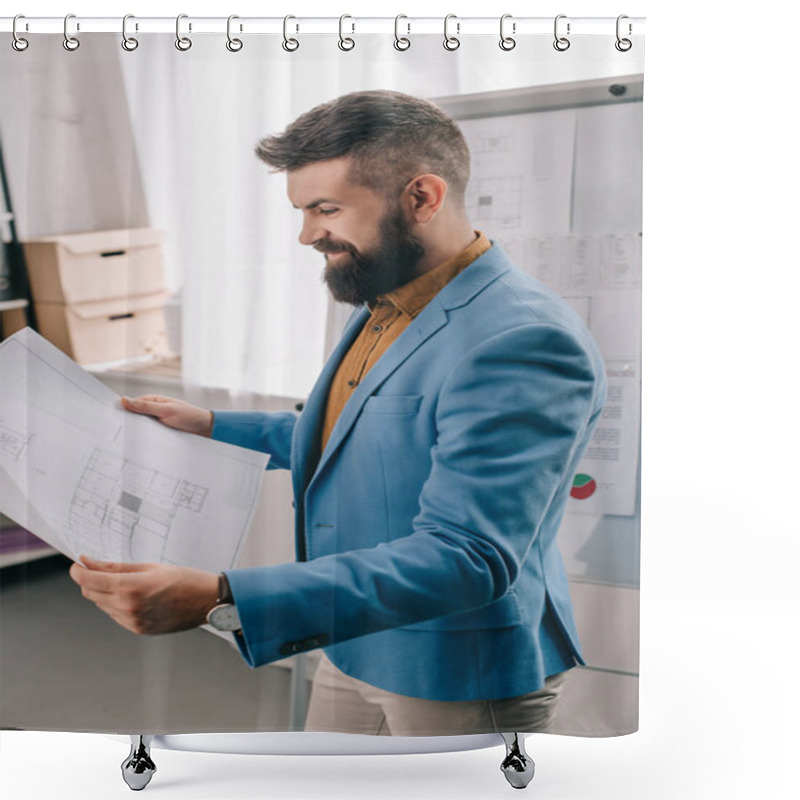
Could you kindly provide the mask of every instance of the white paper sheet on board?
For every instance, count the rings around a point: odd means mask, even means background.
[[[574,308],[591,332],[602,353],[607,369],[608,395],[606,406],[578,470],[580,485],[575,487],[567,508],[568,512],[630,516],[635,513],[640,424],[642,236],[637,232],[611,234],[571,234],[528,237],[524,270],[557,292]]]
[[[470,143],[472,162],[470,179],[465,200],[468,215],[473,225],[500,243],[515,263],[524,268],[526,244],[530,236],[548,233],[568,233],[570,229],[571,193],[576,117],[574,109],[545,114],[526,114],[462,120],[459,124]]]
[[[83,554],[110,561],[172,563],[215,571],[232,567],[250,524],[257,501],[268,455],[168,428],[153,419],[124,411],[116,394],[32,330],[26,328],[0,344],[0,428],[2,432],[2,511],[58,550],[74,559]]]

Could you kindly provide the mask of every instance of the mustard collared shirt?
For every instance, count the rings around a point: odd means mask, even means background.
[[[455,256],[408,283],[378,298],[370,307],[371,314],[358,336],[341,362],[331,384],[328,397],[322,436],[322,449],[324,450],[334,426],[351,395],[372,367],[437,293],[470,264],[490,249],[491,243],[483,233],[476,231],[476,237],[470,245]]]

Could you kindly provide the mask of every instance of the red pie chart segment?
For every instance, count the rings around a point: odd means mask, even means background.
[[[597,482],[589,475],[580,473],[575,476],[572,487],[570,492],[570,496],[576,499],[581,500],[591,497],[595,492],[597,488]]]

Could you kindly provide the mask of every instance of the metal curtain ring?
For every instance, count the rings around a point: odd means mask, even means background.
[[[299,41],[295,38],[291,38],[287,36],[288,20],[297,18],[292,15],[288,15],[284,17],[283,28],[283,39],[282,46],[285,51],[289,52],[293,52],[299,48]],[[297,28],[299,31],[299,26]]]
[[[227,24],[227,37],[226,48],[231,52],[237,52],[241,50],[243,46],[242,40],[238,38],[232,38],[231,33],[231,24],[233,19],[239,19],[238,15],[232,15],[228,17]]]
[[[122,26],[122,40],[121,45],[124,50],[131,52],[137,49],[139,44],[136,38],[128,36],[127,31],[127,23],[129,19],[133,19],[134,15],[130,14],[124,15]],[[138,24],[137,29],[138,31]]]
[[[620,34],[621,26],[621,21],[624,19],[628,19],[628,15],[619,15],[616,21],[616,37],[615,48],[621,52],[626,52],[630,50],[632,46],[631,40],[627,38],[622,38]],[[628,28],[629,35],[632,31],[632,27],[629,22]]]
[[[443,47],[449,51],[456,51],[460,46],[460,41],[457,37],[449,35],[448,28],[449,20],[457,18],[455,14],[449,14],[445,17],[444,24],[444,36]],[[455,32],[460,33],[460,23],[457,23]]]
[[[355,46],[355,41],[350,37],[343,37],[343,23],[345,19],[352,19],[351,15],[345,14],[339,18],[339,40],[338,45],[341,50],[346,51],[352,50]],[[353,22],[352,27],[353,33],[355,30],[355,26]]]
[[[27,39],[20,37],[17,31],[17,23],[19,19],[25,19],[24,15],[19,14],[13,18],[12,29],[13,38],[12,41],[12,46],[16,51],[21,52],[27,49],[29,45],[29,43]]]
[[[559,20],[568,18],[564,14],[560,14],[555,17],[554,26],[554,34],[555,40],[553,45],[556,50],[563,52],[569,49],[571,43],[568,39],[559,35],[558,26],[559,28]],[[566,30],[567,36],[570,32],[570,23],[568,22],[566,26]]]
[[[179,14],[176,20],[176,36],[175,47],[181,51],[186,51],[190,49],[192,45],[191,39],[181,35],[180,28],[181,19],[188,18],[188,14]],[[188,28],[191,32],[191,23]]]
[[[399,19],[407,19],[407,15],[400,15],[396,16],[395,20],[394,33],[395,37],[394,46],[398,51],[404,51],[409,49],[411,45],[411,42],[409,38],[399,36]],[[410,23],[407,23],[408,32],[406,33],[410,34]]]
[[[77,50],[80,45],[80,41],[75,37],[69,35],[68,26],[69,19],[76,18],[76,14],[66,14],[64,21],[64,35],[63,48],[71,52]],[[79,30],[79,25],[76,29]]]
[[[505,35],[504,28],[505,20],[512,18],[512,14],[503,14],[500,20],[500,39],[499,46],[502,50],[507,51],[513,50],[516,46],[516,42],[514,38]],[[515,23],[512,23],[512,32],[516,33],[516,27]]]

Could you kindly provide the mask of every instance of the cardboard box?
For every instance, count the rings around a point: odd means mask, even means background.
[[[57,303],[72,304],[124,297],[146,295],[165,291],[162,246],[163,232],[151,229],[124,229],[42,237],[23,242],[32,295],[36,303]]]
[[[167,294],[165,287],[162,250],[163,232],[150,229],[124,229],[52,236],[24,241],[24,247],[38,330],[45,337],[80,364],[88,364],[128,359],[150,354],[159,355],[168,353],[166,324],[164,310]]]
[[[167,294],[163,292],[141,296],[76,304],[48,303],[34,303],[39,333],[80,364],[88,364],[121,360],[150,354],[157,355],[168,353],[167,333],[164,309]]]
[[[2,335],[3,339],[7,338],[28,325],[26,307],[17,307],[19,308],[4,309],[0,314],[2,329]]]

